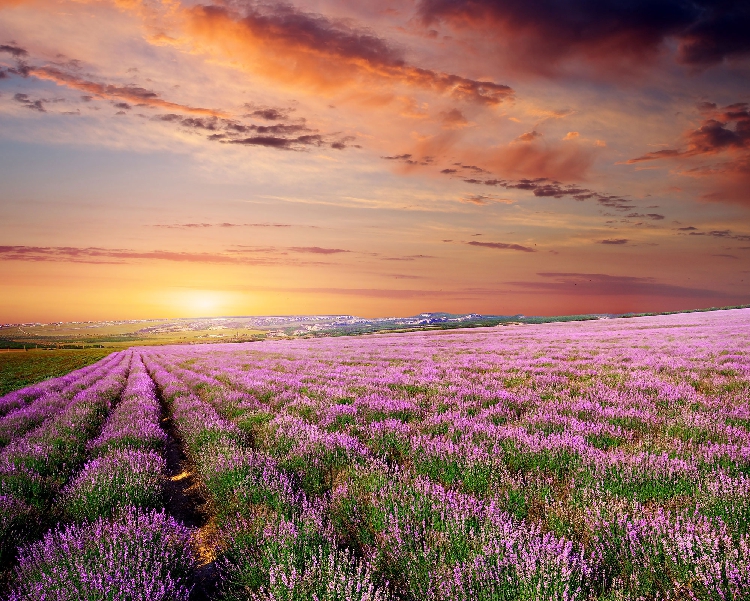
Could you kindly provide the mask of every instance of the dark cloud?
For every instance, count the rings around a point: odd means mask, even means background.
[[[708,116],[696,130],[690,130],[683,135],[686,146],[682,149],[666,149],[649,153],[627,161],[630,164],[653,160],[690,157],[699,155],[714,154],[725,150],[734,151],[744,151],[750,149],[750,113],[747,103],[737,103],[727,106],[720,110],[712,103],[703,103],[698,107],[702,113]]]
[[[269,223],[231,223],[225,222],[223,223],[196,223],[174,224],[158,224],[153,227],[169,229],[192,229],[211,228],[215,227],[224,228],[250,227],[255,228],[285,228],[292,227],[292,224]]]
[[[115,107],[124,110],[129,110],[132,108],[130,104],[124,102],[120,102],[114,104]]]
[[[416,255],[411,255],[396,257],[384,257],[380,260],[389,261],[413,261],[421,259],[433,259],[438,257],[428,255],[418,254]]]
[[[627,239],[604,239],[597,242],[600,244],[607,245],[625,245],[630,241]]]
[[[516,244],[512,244],[496,242],[487,242],[471,241],[465,244],[467,244],[472,246],[489,248],[503,250],[511,250],[525,252],[536,252],[536,250],[532,248],[523,246]]]
[[[507,47],[509,56],[524,66],[546,72],[554,72],[557,65],[571,58],[593,63],[647,64],[674,39],[678,45],[677,59],[684,64],[701,67],[717,64],[728,58],[750,55],[750,4],[744,0],[616,0],[540,0],[533,2],[522,0],[420,0],[418,11],[427,26],[443,22],[459,28],[468,25],[485,29]]]
[[[253,105],[245,105],[252,111],[246,117],[261,119],[268,121],[272,121],[287,120],[293,109],[286,109],[270,107],[256,107]]]
[[[260,146],[278,149],[289,150],[298,150],[310,146],[322,146],[324,142],[321,135],[306,135],[293,138],[287,138],[275,136],[255,136],[244,138],[228,140],[224,141],[227,143],[251,146]]]
[[[16,93],[13,98],[17,102],[32,110],[44,113],[46,110],[44,106],[44,100],[31,100],[27,94],[21,93]]]
[[[350,143],[356,140],[356,136],[344,136],[330,143],[330,148],[338,150],[343,150],[347,148],[362,148],[362,146],[358,144],[352,144]]]
[[[296,253],[301,253],[322,254],[327,255],[332,254],[347,253],[352,252],[344,249],[332,248],[326,248],[313,246],[311,247],[290,247],[289,250]]]
[[[0,45],[0,53],[7,53],[17,58],[28,56],[29,52],[24,49],[14,45]]]
[[[739,257],[729,254],[714,254],[711,256],[722,258],[734,259],[738,259]]]
[[[14,68],[8,68],[6,73],[17,75],[24,78],[28,78],[31,74],[32,68],[23,61],[19,60]]]
[[[691,225],[690,227],[678,228],[677,231],[687,231],[689,236],[709,236],[711,237],[729,240],[736,240],[742,242],[750,241],[750,234],[741,234],[735,233],[728,229],[720,230],[711,230],[707,232],[702,232]]]
[[[567,273],[542,272],[537,275],[544,279],[553,281],[521,281],[509,282],[512,286],[544,293],[589,296],[643,296],[681,298],[700,298],[721,300],[734,297],[722,292],[706,289],[686,287],[661,282],[651,277],[618,276],[605,274]]]
[[[458,162],[460,163],[453,163],[453,166],[461,170],[470,172],[477,175],[485,173],[489,173],[487,170],[475,165],[468,165]],[[442,170],[443,173],[451,172],[455,173],[457,171],[454,169],[452,170]]]
[[[630,213],[625,217],[632,218],[642,218],[640,219],[646,218],[657,221],[665,219],[664,215],[653,213],[646,214],[634,213]]]
[[[406,165],[413,166],[426,166],[432,164],[434,160],[434,157],[428,156],[424,156],[419,159],[415,159],[412,154],[408,153],[390,156],[382,156],[381,158],[386,160],[402,162]]]
[[[466,178],[464,182],[477,185],[496,186],[508,189],[516,189],[530,191],[537,197],[545,197],[560,198],[569,197],[579,201],[594,200],[603,206],[620,210],[629,210],[635,207],[630,200],[620,196],[604,194],[574,185],[564,185],[560,182],[545,178],[525,179],[515,180]]]
[[[170,123],[195,132],[209,134],[207,138],[212,141],[249,146],[259,146],[284,150],[303,150],[309,147],[319,147],[327,145],[335,149],[340,150],[350,147],[361,147],[350,143],[356,139],[352,136],[338,137],[331,135],[322,135],[306,126],[304,118],[294,123],[278,123],[271,125],[246,124],[236,120],[213,116],[203,117],[185,117],[178,114],[170,113],[152,117],[153,120]]]

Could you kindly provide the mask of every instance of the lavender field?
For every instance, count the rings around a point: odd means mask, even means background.
[[[277,601],[618,600],[750,600],[750,309],[656,317],[308,340],[129,349],[68,375],[0,397],[0,559],[4,600],[180,600],[197,599]]]

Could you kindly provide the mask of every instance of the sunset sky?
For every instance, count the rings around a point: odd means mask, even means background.
[[[298,0],[283,2],[158,0],[0,0],[0,322],[117,319],[218,315],[345,313],[366,316],[408,315],[423,311],[542,315],[593,312],[659,311],[750,303],[750,4],[745,0]]]

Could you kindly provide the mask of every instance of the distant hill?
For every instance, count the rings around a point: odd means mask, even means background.
[[[0,324],[0,349],[49,348],[121,348],[138,345],[182,344],[216,342],[244,342],[271,338],[276,339],[352,335],[386,332],[484,327],[507,325],[624,318],[668,313],[588,314],[579,315],[549,316],[458,314],[440,312],[427,312],[407,317],[364,318],[350,315],[306,315],[240,316],[89,322]],[[750,305],[703,309],[671,313],[684,313],[750,307]]]

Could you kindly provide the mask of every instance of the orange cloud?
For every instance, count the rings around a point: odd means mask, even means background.
[[[105,99],[129,101],[138,104],[171,110],[177,110],[185,113],[223,117],[227,114],[218,110],[192,107],[167,101],[159,97],[157,93],[140,87],[132,86],[120,86],[98,83],[86,80],[53,67],[41,67],[39,68],[29,68],[28,73],[39,79],[52,81],[57,84],[88,93]]]
[[[704,103],[699,107],[704,114],[708,112],[708,118],[704,120],[698,129],[686,132],[684,136],[687,146],[684,150],[674,149],[666,149],[648,153],[639,157],[626,161],[629,164],[666,158],[689,157],[706,154],[713,154],[723,151],[742,151],[750,149],[750,108],[748,103],[738,103],[730,105],[721,110],[717,110],[716,105]]]
[[[683,134],[685,144],[683,148],[659,150],[628,160],[627,164],[632,164],[663,159],[689,159],[693,157],[708,157],[719,154],[729,155],[732,159],[713,165],[695,167],[681,171],[682,175],[709,179],[712,190],[703,195],[704,200],[733,202],[750,205],[750,132],[750,106],[746,103],[736,103],[720,109],[713,103],[702,103],[698,108],[705,118],[697,129],[688,131]]]
[[[543,144],[537,141],[522,143],[512,143],[506,146],[487,150],[473,150],[467,158],[475,162],[480,161],[483,166],[504,177],[545,178],[567,182],[584,180],[595,159],[595,152],[593,148],[576,143],[556,144]]]
[[[513,90],[508,86],[488,81],[475,80],[411,65],[386,41],[368,30],[356,29],[341,21],[332,20],[320,15],[302,12],[288,5],[248,6],[243,14],[221,6],[201,6],[183,9],[181,13],[186,38],[182,40],[198,51],[216,55],[240,65],[244,69],[298,89],[301,84],[319,93],[329,93],[363,85],[403,85],[450,96],[459,100],[492,106],[512,98]]]

